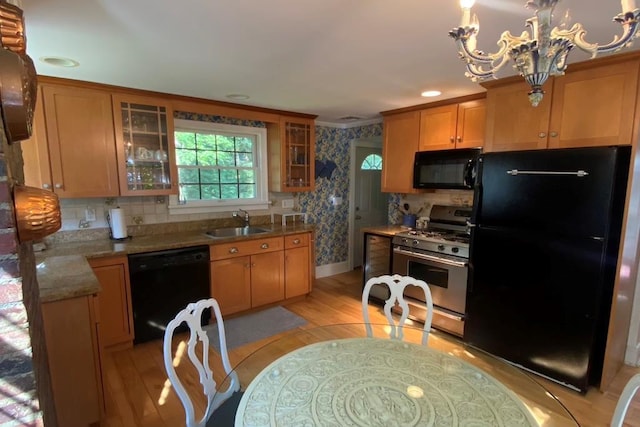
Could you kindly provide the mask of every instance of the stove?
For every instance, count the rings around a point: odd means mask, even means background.
[[[412,277],[425,281],[429,286],[432,296],[434,307],[432,326],[459,336],[463,334],[465,313],[469,250],[469,223],[472,207],[434,205],[431,210],[429,223],[427,229],[413,229],[398,233],[392,238],[393,252],[392,267],[393,273]],[[424,322],[426,315],[423,302],[424,296],[414,287],[410,286],[405,289],[405,296],[409,303],[411,318]]]
[[[432,209],[428,229],[413,229],[398,233],[394,237],[392,242],[394,246],[399,246],[406,250],[428,251],[439,254],[469,259],[469,245],[468,222],[471,216],[471,207],[465,207],[434,205]]]

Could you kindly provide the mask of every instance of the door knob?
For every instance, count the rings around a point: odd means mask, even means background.
[[[356,215],[355,218],[357,220],[361,219],[363,218],[359,215]]]

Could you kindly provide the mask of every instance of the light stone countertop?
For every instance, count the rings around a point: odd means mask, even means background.
[[[383,236],[392,237],[397,233],[409,230],[409,228],[405,226],[397,225],[389,225],[387,226],[381,226],[363,227],[362,232],[371,234],[375,234]]]
[[[255,239],[280,236],[313,231],[316,227],[312,224],[295,224],[284,227],[277,225],[259,226],[263,228],[271,228],[269,232],[245,236],[237,236],[225,238],[212,238],[203,231],[194,231],[138,236],[122,241],[115,241],[107,239],[101,239],[89,241],[59,243],[48,247],[43,251],[35,253],[37,277],[39,283],[41,302],[47,302],[92,294],[100,290],[99,283],[87,261],[88,258],[94,258],[150,252]]]
[[[89,295],[96,293],[101,291],[101,286],[84,256],[78,255],[69,255],[67,256],[53,256],[36,262],[36,270],[40,293],[40,299],[41,303],[51,302],[59,300]]]

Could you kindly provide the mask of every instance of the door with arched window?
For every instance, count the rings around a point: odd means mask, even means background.
[[[353,264],[354,268],[362,265],[363,249],[363,236],[361,228],[386,224],[388,215],[387,210],[388,195],[381,192],[381,174],[382,164],[381,149],[374,147],[356,147],[355,163],[354,210],[354,251]]]

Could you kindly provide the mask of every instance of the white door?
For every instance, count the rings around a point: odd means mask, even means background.
[[[363,251],[363,236],[361,228],[387,224],[388,214],[388,195],[381,192],[381,172],[382,164],[381,149],[374,147],[356,147],[355,164],[354,220],[353,235],[354,248],[353,263],[354,268],[362,265]]]

